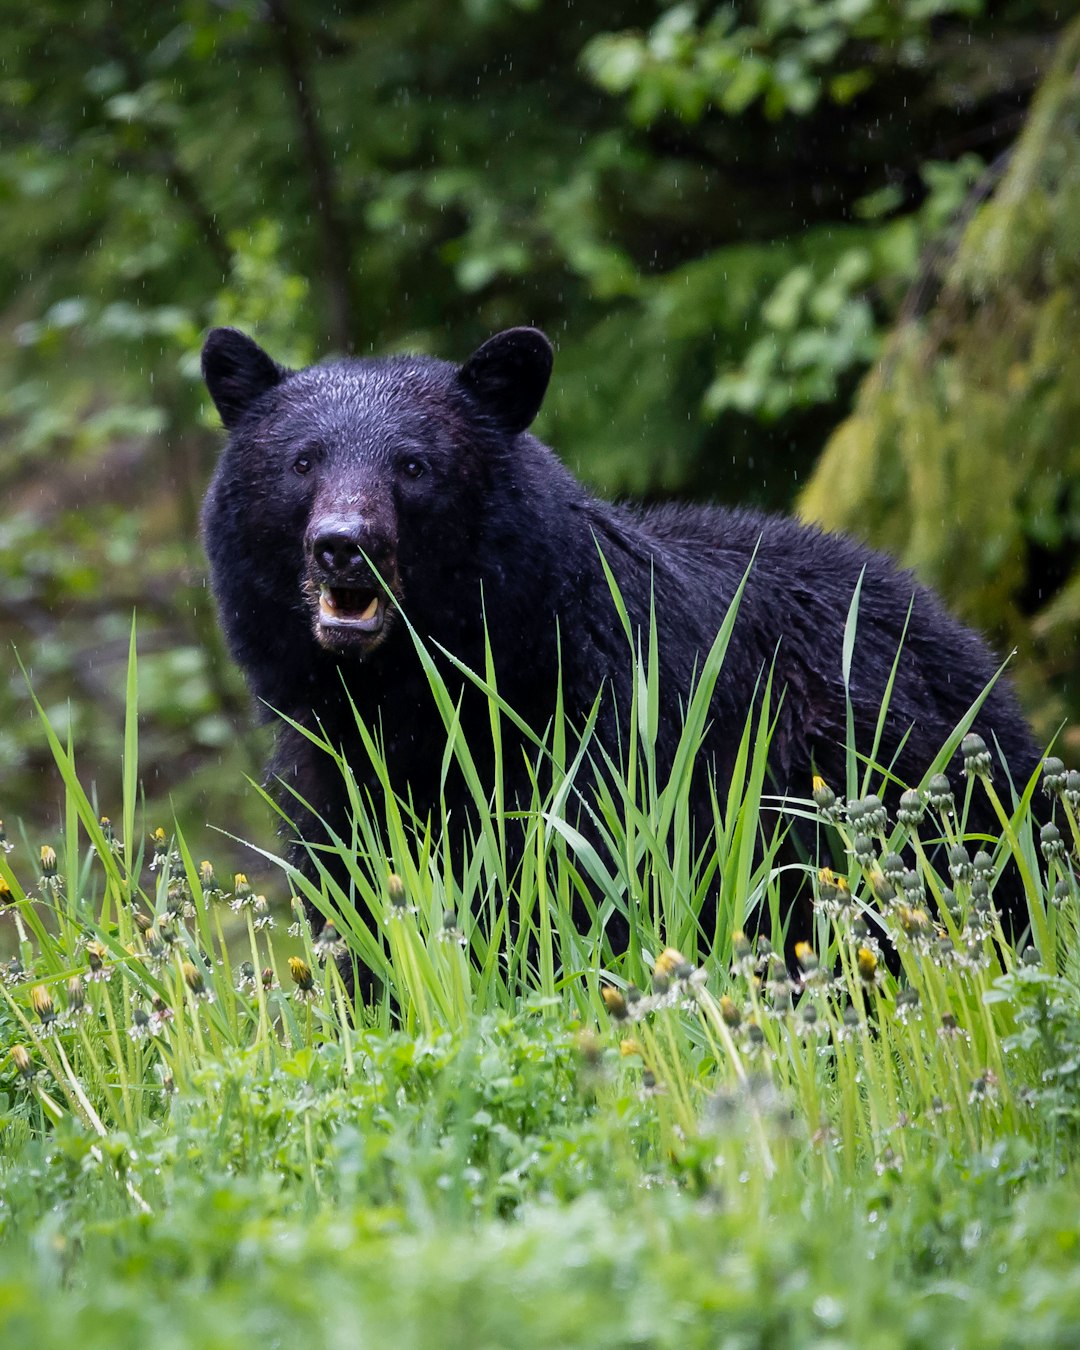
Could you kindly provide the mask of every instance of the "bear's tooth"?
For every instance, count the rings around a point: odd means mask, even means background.
[[[378,609],[378,596],[373,596],[369,604],[359,617],[361,621],[368,621],[372,619],[376,616]]]

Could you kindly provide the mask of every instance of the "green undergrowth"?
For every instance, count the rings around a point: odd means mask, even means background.
[[[13,1345],[573,1345],[1068,1345],[1080,1337],[1080,996],[1076,940],[1080,778],[1051,757],[1031,784],[1000,782],[967,717],[918,785],[890,785],[888,768],[850,756],[846,784],[807,783],[805,797],[780,803],[770,794],[765,761],[778,695],[764,673],[729,790],[716,800],[709,838],[696,837],[689,806],[692,774],[735,608],[685,708],[683,740],[667,775],[653,753],[661,705],[655,640],[627,632],[637,691],[620,759],[607,761],[583,807],[584,768],[601,750],[563,716],[525,738],[536,783],[532,802],[508,804],[482,783],[440,664],[417,643],[447,727],[447,758],[475,795],[469,847],[452,850],[446,821],[418,820],[390,790],[368,801],[341,764],[354,809],[353,836],[312,851],[311,866],[224,877],[188,850],[182,823],[139,820],[136,644],[132,636],[122,800],[110,822],[79,777],[74,749],[41,720],[64,786],[66,828],[56,841],[3,843],[0,896],[15,952],[0,972],[0,1335]],[[489,664],[472,678],[487,691],[497,770],[511,712]],[[1000,828],[991,836],[966,831],[975,795],[987,797]],[[792,884],[805,886],[805,931],[788,931]],[[1006,886],[1021,894],[1020,919],[1005,933],[1000,902]],[[857,638],[858,591],[845,640],[845,673]],[[375,972],[378,992],[364,1002],[359,968]],[[944,773],[959,745],[965,771]]]

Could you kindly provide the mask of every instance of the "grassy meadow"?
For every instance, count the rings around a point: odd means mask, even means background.
[[[629,646],[639,677],[626,753],[592,800],[590,829],[580,832],[574,782],[592,749],[589,725],[573,733],[560,715],[535,741],[538,786],[525,810],[488,795],[456,730],[454,698],[422,647],[453,755],[477,798],[471,845],[457,866],[445,833],[392,797],[366,802],[342,766],[354,808],[353,837],[332,844],[351,878],[348,895],[319,851],[309,876],[267,856],[248,877],[222,874],[187,848],[183,821],[144,821],[140,808],[135,641],[129,668],[122,800],[103,804],[80,779],[75,748],[40,720],[63,783],[67,827],[55,841],[24,839],[11,821],[0,854],[0,898],[11,943],[0,977],[0,1334],[9,1346],[704,1346],[1065,1346],[1080,1343],[1080,964],[1076,943],[1080,776],[1050,757],[1036,782],[1011,784],[988,774],[985,746],[963,726],[894,811],[881,804],[888,770],[850,756],[846,784],[807,783],[804,800],[776,802],[765,771],[773,693],[765,686],[708,841],[693,838],[688,803],[691,771],[731,622],[704,663],[671,776],[660,782],[651,748],[660,707],[654,648]],[[787,932],[781,890],[800,872],[814,899],[809,932]],[[994,899],[999,883],[1023,887],[1027,928],[1007,942]],[[965,832],[974,795],[988,795],[1001,827],[995,838]],[[491,670],[474,677],[488,692],[495,738],[510,717]],[[354,996],[353,963],[375,971],[382,991],[365,1005]],[[815,854],[795,863],[781,842],[796,819]],[[965,771],[942,773],[959,745]]]

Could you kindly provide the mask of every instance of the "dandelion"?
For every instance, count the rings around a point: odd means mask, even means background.
[[[234,889],[229,907],[235,912],[240,912],[244,909],[254,904],[255,895],[246,875],[242,873],[235,873],[234,878]]]
[[[851,924],[851,936],[858,947],[867,949],[880,958],[881,950],[878,938],[872,933],[868,923],[862,915],[856,915]]]
[[[732,934],[732,953],[733,957],[732,970],[733,975],[748,978],[753,973],[755,962],[752,945],[742,930],[735,930]]]
[[[998,1093],[998,1079],[991,1069],[987,1069],[973,1081],[968,1096],[968,1103],[979,1105],[985,1104],[990,1105],[997,1101]]]
[[[989,883],[993,876],[995,868],[993,857],[986,851],[981,849],[976,852],[972,865],[973,873],[976,878],[980,878]]]
[[[977,938],[968,942],[965,952],[959,963],[964,968],[971,971],[977,971],[988,968],[990,963],[990,957],[986,949],[985,940]]]
[[[438,935],[438,940],[447,943],[454,943],[465,948],[467,940],[464,933],[458,925],[455,911],[451,908],[447,908],[443,913],[441,926]]]
[[[866,985],[873,985],[878,980],[878,958],[874,951],[865,945],[858,947],[856,955],[856,966],[860,978]]]
[[[1021,957],[1022,964],[1026,967],[1031,968],[1040,966],[1041,958],[1039,952],[1034,946],[1029,944],[1024,950]]]
[[[615,1021],[624,1021],[628,1016],[629,1011],[626,999],[621,991],[613,986],[602,986],[600,992],[601,998],[608,1013]]]
[[[895,885],[898,883],[907,870],[907,865],[901,855],[893,850],[883,855],[880,862],[881,871],[886,878]]]
[[[169,843],[164,827],[156,827],[151,835],[152,849],[152,858],[148,868],[153,872],[163,869],[170,862]]]
[[[65,987],[66,1007],[64,1018],[65,1024],[71,1024],[86,1013],[87,1009],[85,983],[79,975],[73,975],[68,980]]]
[[[817,878],[818,884],[818,900],[820,909],[828,915],[836,917],[851,905],[851,894],[846,878],[835,875],[831,869],[826,867],[819,870]]]
[[[89,967],[89,972],[86,978],[91,982],[107,982],[112,976],[112,967],[105,962],[109,951],[100,941],[92,940],[86,944],[86,950]]]
[[[314,949],[321,960],[336,959],[343,955],[346,950],[346,943],[341,937],[332,921],[327,920],[320,932],[314,940]]]
[[[722,1020],[731,1030],[737,1030],[743,1021],[742,1013],[732,998],[724,994],[719,1001],[719,1009]]]
[[[858,864],[863,867],[869,867],[875,858],[874,841],[867,835],[861,834],[855,837],[852,847],[851,852]]]
[[[897,818],[899,823],[910,829],[915,828],[921,821],[925,813],[925,805],[922,795],[916,790],[911,789],[904,792],[901,796],[898,807]]]
[[[63,888],[63,882],[58,873],[57,855],[55,849],[47,844],[40,847],[40,859],[41,873],[39,881],[39,885],[43,894],[59,894]]]
[[[898,990],[896,996],[896,1013],[899,1020],[905,1024],[919,1013],[921,1006],[920,996],[917,989],[908,986]]]
[[[654,964],[654,980],[658,976],[670,979],[681,980],[687,980],[693,975],[695,968],[676,948],[668,947],[663,950],[657,958]]]
[[[641,1095],[645,1098],[664,1094],[666,1090],[664,1084],[658,1080],[654,1072],[650,1068],[645,1068],[642,1073],[641,1086]]]
[[[1043,826],[1040,832],[1040,848],[1045,859],[1049,862],[1063,862],[1066,855],[1066,848],[1059,829],[1052,821]]]
[[[967,849],[963,844],[959,843],[950,848],[948,856],[948,866],[950,874],[954,881],[958,883],[965,883],[971,880],[974,873],[972,862]]]
[[[296,938],[310,937],[310,925],[304,901],[294,894],[290,899],[290,907],[295,917],[293,922],[287,930],[289,936]]]
[[[296,987],[295,994],[300,1000],[316,998],[318,992],[315,984],[310,966],[301,958],[297,956],[291,956],[287,959],[291,976]]]
[[[584,1028],[576,1034],[575,1047],[582,1062],[589,1069],[596,1069],[601,1063],[603,1051],[603,1044],[598,1036],[588,1028]]]
[[[810,943],[803,941],[796,944],[794,949],[797,962],[804,973],[813,973],[819,969],[819,960]]]
[[[14,1045],[10,1053],[12,1062],[17,1073],[27,1085],[32,1081],[35,1075],[35,1071],[30,1054],[22,1044]]]
[[[960,1025],[955,1015],[949,1010],[942,1013],[940,1026],[937,1034],[944,1040],[956,1039],[969,1040],[969,1035]]]
[[[151,1002],[151,1012],[149,1016],[149,1029],[155,1035],[161,1035],[167,1026],[173,1019],[175,1015],[173,1008],[158,995],[154,995]]]
[[[1058,879],[1054,887],[1051,898],[1053,905],[1058,908],[1062,907],[1070,898],[1073,893],[1073,884],[1071,876],[1066,876]]]
[[[11,905],[15,903],[14,896],[8,883],[3,877],[0,877],[0,909]]]
[[[861,799],[849,801],[847,809],[849,820],[853,827],[857,825],[862,832],[873,835],[883,834],[887,828],[888,820],[887,813],[883,804],[877,795],[871,794]]]
[[[908,869],[900,880],[900,889],[908,905],[920,905],[925,899],[925,887],[923,879],[919,872],[914,869]]]
[[[821,816],[826,822],[835,823],[841,819],[843,814],[843,806],[839,804],[835,793],[820,776],[814,776],[812,782],[812,798]]]
[[[1080,772],[1071,769],[1066,775],[1064,791],[1063,795],[1066,803],[1074,812],[1080,808]]]
[[[987,879],[983,874],[974,878],[971,884],[971,896],[974,907],[985,909],[990,901],[990,887]]]
[[[628,1037],[620,1042],[619,1049],[620,1056],[625,1057],[633,1057],[644,1058],[644,1052],[640,1044],[635,1038]]]
[[[213,992],[207,988],[203,971],[191,961],[184,961],[181,965],[181,973],[188,989],[195,999],[209,1003],[215,1002]]]
[[[265,896],[260,894],[254,897],[253,907],[253,926],[256,931],[267,930],[274,928],[274,919],[268,902]]]
[[[949,778],[944,774],[937,774],[932,777],[928,786],[928,802],[931,807],[943,815],[953,814],[955,810],[955,800]]]
[[[858,1012],[854,1005],[848,1004],[844,1009],[841,1020],[841,1024],[836,1033],[836,1038],[840,1041],[855,1037],[861,1030],[861,1020]]]
[[[924,909],[917,907],[901,906],[898,912],[898,917],[901,930],[913,945],[922,950],[929,951],[930,942],[934,933],[932,922]]]
[[[969,925],[972,932],[979,936],[983,936],[990,931],[993,923],[994,911],[992,902],[987,885],[982,879],[978,878],[972,883],[972,909]]]
[[[989,779],[991,775],[992,761],[990,753],[983,738],[976,733],[970,732],[962,740],[960,748],[963,759],[963,771],[970,777]]]
[[[902,1159],[890,1146],[886,1146],[879,1158],[875,1163],[875,1172],[880,1177],[888,1173],[897,1174],[902,1170]]]
[[[99,823],[106,846],[111,853],[118,854],[123,851],[123,843],[117,838],[112,821],[108,816],[101,815]]]
[[[0,980],[9,985],[14,985],[22,982],[28,977],[28,973],[17,956],[13,956],[0,967]]]
[[[896,901],[896,891],[893,883],[879,868],[873,868],[869,874],[869,880],[875,897],[881,906],[887,908]]]
[[[144,944],[146,955],[153,969],[160,970],[169,954],[166,943],[163,939],[163,933],[156,927],[152,926],[146,933],[144,937]]]
[[[260,978],[264,992],[269,992],[280,987],[274,971],[271,967],[265,967],[261,972]]]
[[[418,914],[418,906],[411,903],[407,888],[403,879],[395,872],[391,872],[388,877],[386,887],[390,905],[390,918],[400,918],[407,914]]]
[[[775,964],[782,964],[782,958],[778,957],[768,939],[760,935],[757,939],[757,954],[758,958],[756,969],[760,971],[765,971]]]
[[[195,912],[191,891],[185,876],[170,880],[167,889],[165,911],[166,917],[175,920],[194,918]]]
[[[0,852],[6,853],[10,853],[14,847],[7,838],[4,828],[4,823],[0,819]]]
[[[204,860],[198,865],[199,880],[204,896],[208,901],[217,902],[224,900],[226,894],[217,879],[213,865],[209,860]]]
[[[30,999],[31,1005],[44,1029],[48,1029],[57,1019],[57,1014],[52,996],[47,987],[43,985],[34,985],[30,991]]]
[[[784,1018],[791,1013],[793,1004],[792,999],[792,986],[787,980],[773,982],[768,988],[769,1006],[770,1015],[779,1020]]]
[[[1056,756],[1046,757],[1043,763],[1042,790],[1050,798],[1061,795],[1064,790],[1066,781],[1066,773],[1063,761]]]
[[[129,1037],[134,1041],[146,1040],[151,1031],[151,1018],[141,1007],[135,1007],[132,1011],[132,1020],[128,1030]]]

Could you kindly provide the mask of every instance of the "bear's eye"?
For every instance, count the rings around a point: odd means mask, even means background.
[[[400,467],[402,472],[405,477],[415,480],[422,476],[425,471],[425,466],[421,461],[415,458],[408,458],[403,460]]]
[[[295,473],[302,476],[310,472],[313,466],[313,462],[310,456],[302,455],[297,458],[293,463],[292,468]]]

